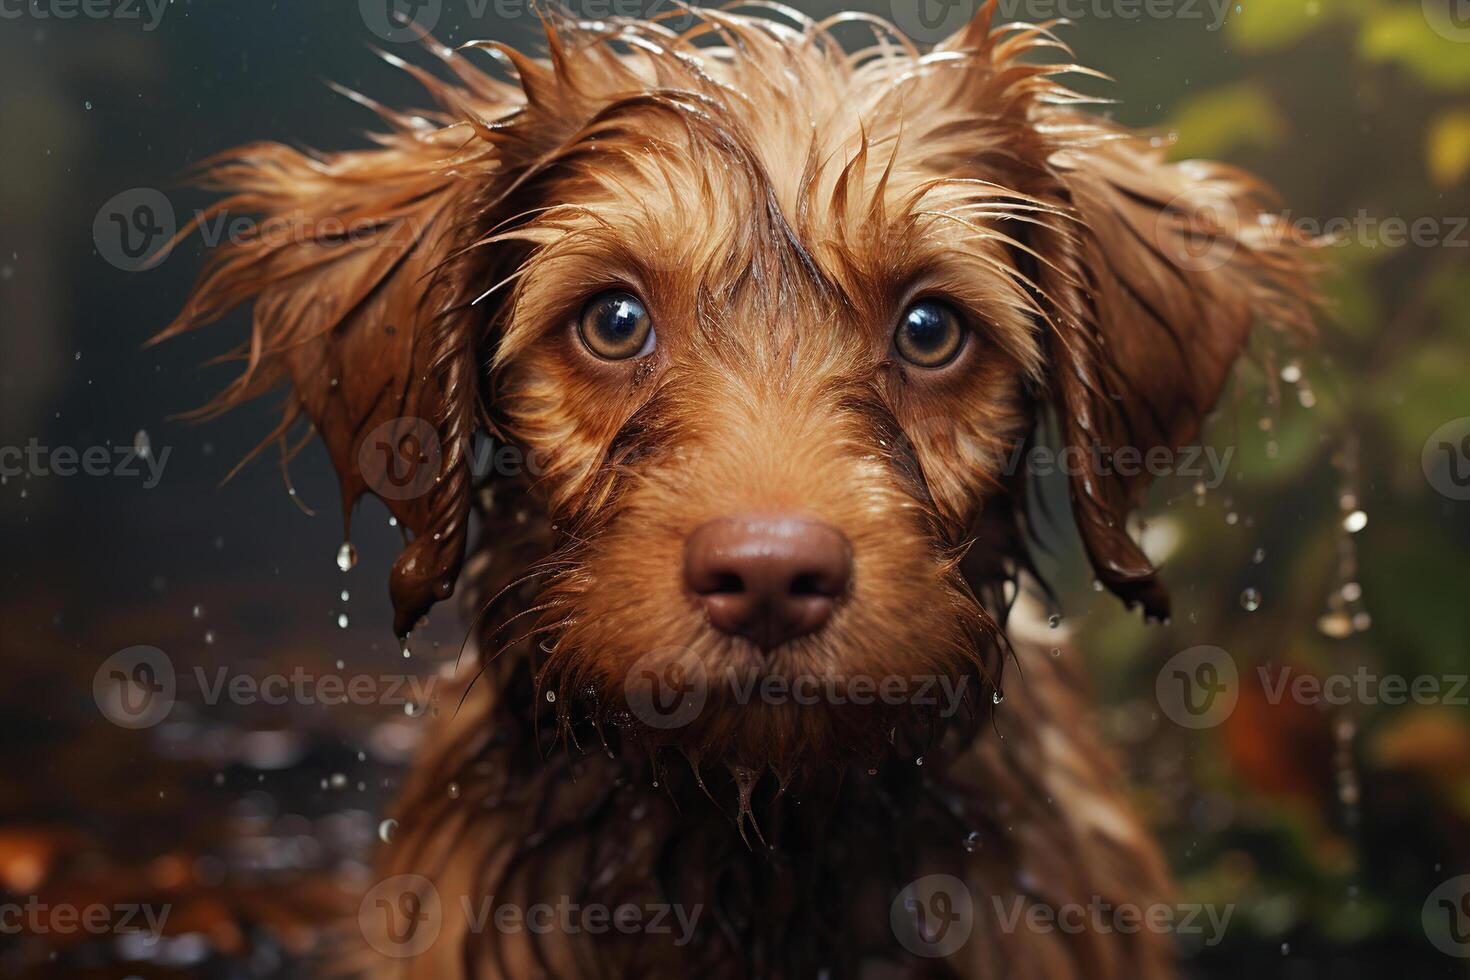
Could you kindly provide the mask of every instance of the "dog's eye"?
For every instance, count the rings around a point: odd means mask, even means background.
[[[579,322],[579,333],[584,344],[594,355],[607,360],[623,360],[647,354],[653,350],[655,339],[651,319],[644,305],[637,297],[625,291],[610,291],[595,297],[584,309]]]
[[[894,344],[900,355],[912,364],[927,368],[936,368],[947,364],[955,358],[965,341],[967,330],[959,314],[947,304],[933,300],[924,300],[911,305],[903,314],[895,331]]]

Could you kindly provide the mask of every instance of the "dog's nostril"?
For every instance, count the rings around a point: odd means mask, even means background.
[[[736,593],[741,593],[745,591],[744,584],[738,574],[727,572],[715,574],[712,584],[703,594]]]
[[[766,651],[790,640],[814,632],[825,624],[850,583],[852,563],[850,544],[840,531],[826,524],[801,518],[780,516],[718,519],[696,528],[686,543],[684,576],[717,630],[749,639]]]

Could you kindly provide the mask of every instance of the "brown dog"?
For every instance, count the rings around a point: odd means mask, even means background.
[[[482,660],[459,711],[445,717],[397,813],[402,826],[384,864],[408,900],[382,973],[416,977],[863,977],[1152,978],[1171,974],[1169,944],[1155,933],[1037,927],[1029,909],[1148,902],[1168,892],[1163,861],[1129,809],[1066,668],[1004,625],[1026,568],[1025,469],[1014,464],[1049,415],[1074,454],[1073,509],[1099,581],[1153,618],[1167,615],[1167,597],[1126,524],[1148,481],[1095,463],[1122,449],[1169,451],[1194,438],[1258,318],[1286,328],[1310,326],[1303,244],[1276,229],[1252,180],[1214,164],[1167,164],[1151,143],[1087,112],[1040,54],[1062,49],[1045,27],[992,27],[993,6],[929,54],[870,17],[811,23],[788,11],[750,16],[706,11],[679,33],[653,22],[549,23],[546,61],[486,42],[512,81],[496,80],[432,41],[452,83],[408,65],[440,104],[422,115],[374,107],[390,127],[375,149],[312,157],[274,143],[247,146],[207,164],[223,210],[254,212],[294,230],[233,244],[216,255],[170,335],[255,302],[246,370],[216,405],[230,406],[286,379],[296,395],[280,434],[304,412],[337,461],[347,502],[376,491],[411,534],[390,582],[401,633],[465,579]],[[502,437],[527,465],[477,480],[471,435]],[[371,461],[383,445],[428,472],[385,478]],[[839,21],[876,39],[853,54],[832,36]],[[528,909],[576,909],[537,929]]]

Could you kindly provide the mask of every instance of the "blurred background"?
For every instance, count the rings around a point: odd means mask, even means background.
[[[371,54],[370,44],[421,59],[386,26],[394,5],[425,20],[448,43],[493,37],[534,44],[536,17],[514,0],[363,0],[362,4],[25,0],[0,10],[0,444],[51,462],[0,479],[0,637],[5,681],[0,687],[0,906],[141,902],[170,908],[163,942],[146,944],[126,930],[0,929],[0,977],[311,977],[331,920],[354,907],[384,815],[426,720],[441,708],[426,682],[455,657],[465,626],[454,609],[440,609],[404,655],[391,634],[385,580],[399,537],[382,505],[366,501],[353,519],[354,562],[340,562],[343,520],[326,454],[312,445],[291,465],[291,494],[270,452],[222,487],[219,482],[276,421],[267,402],[200,426],[170,420],[233,378],[233,366],[200,367],[240,338],[245,319],[149,350],[142,343],[175,315],[203,258],[197,237],[147,272],[126,254],[170,209],[180,222],[208,200],[177,178],[202,157],[256,138],[330,149],[364,145],[373,117],[323,84],[330,79],[396,106],[425,104],[412,82]],[[1013,0],[1002,19],[1072,18],[1062,37],[1114,84],[1082,80],[1118,118],[1172,141],[1175,155],[1223,158],[1264,175],[1303,228],[1336,236],[1325,250],[1327,311],[1316,346],[1259,345],[1204,440],[1230,456],[1223,481],[1168,478],[1155,487],[1145,534],[1176,594],[1172,624],[1147,630],[1092,586],[1066,521],[1049,528],[1046,567],[1061,596],[1067,656],[1084,657],[1100,693],[1103,727],[1132,770],[1138,805],[1165,842],[1185,900],[1234,908],[1230,926],[1212,946],[1181,936],[1190,977],[1463,977],[1469,961],[1470,788],[1470,502],[1470,11],[1465,0]],[[168,718],[139,730],[111,723],[92,691],[108,657],[141,645],[165,652],[178,680]],[[244,704],[217,692],[220,679],[297,672],[421,680],[362,704]],[[1172,659],[1203,644],[1225,653],[1229,704],[1191,728],[1166,703]],[[844,3],[892,18],[924,42],[960,26],[973,3]],[[591,15],[665,10],[657,0],[590,0],[571,8]],[[102,475],[63,475],[62,446],[108,461]],[[1281,696],[1277,684],[1299,678],[1341,679],[1319,698]],[[804,13],[827,15],[838,3],[797,0]]]

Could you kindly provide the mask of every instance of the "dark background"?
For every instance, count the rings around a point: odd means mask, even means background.
[[[241,337],[244,319],[152,349],[141,345],[175,315],[203,258],[192,240],[150,272],[125,272],[106,261],[93,239],[94,218],[110,197],[133,188],[159,188],[182,216],[208,199],[178,182],[184,168],[210,154],[256,138],[331,149],[362,145],[374,118],[324,85],[329,78],[396,106],[425,104],[410,80],[371,55],[375,38],[356,3],[175,2],[151,31],[142,20],[0,18],[0,446],[127,446],[144,430],[155,454],[171,452],[157,488],[125,476],[21,476],[0,484],[0,635],[4,669],[0,703],[0,887],[11,896],[149,894],[173,904],[178,936],[141,960],[113,941],[0,936],[0,975],[311,976],[298,957],[323,943],[322,921],[353,904],[375,833],[421,722],[398,707],[207,705],[192,679],[195,665],[243,671],[432,672],[453,656],[463,628],[453,609],[439,610],[405,662],[390,631],[385,578],[399,539],[380,504],[364,503],[353,523],[360,563],[345,575],[334,564],[343,535],[336,486],[324,453],[312,445],[290,468],[310,518],[287,493],[271,451],[222,488],[219,481],[275,422],[270,400],[201,426],[170,419],[208,400],[234,368],[200,366]],[[1470,718],[1462,705],[1268,704],[1251,680],[1259,663],[1325,675],[1357,670],[1447,679],[1467,672],[1469,506],[1436,493],[1419,466],[1430,433],[1470,412],[1470,234],[1456,218],[1470,213],[1470,44],[1438,34],[1418,2],[1251,0],[1215,30],[1209,6],[1179,2],[1173,16],[1125,18],[1127,6],[1094,0],[1062,31],[1081,61],[1118,79],[1083,87],[1121,101],[1109,110],[1130,124],[1178,133],[1177,155],[1227,158],[1269,178],[1297,219],[1435,219],[1438,243],[1391,245],[1361,221],[1325,253],[1328,308],[1318,345],[1298,352],[1261,346],[1211,427],[1210,442],[1236,451],[1226,486],[1198,496],[1188,480],[1163,481],[1149,514],[1168,551],[1178,610],[1169,628],[1145,630],[1090,587],[1064,520],[1049,534],[1068,633],[1097,678],[1105,730],[1127,755],[1142,810],[1166,840],[1186,900],[1234,904],[1236,917],[1220,946],[1190,952],[1198,977],[1463,976],[1465,964],[1430,945],[1420,910],[1433,889],[1470,868]],[[1241,666],[1240,704],[1227,723],[1200,733],[1182,730],[1160,714],[1153,683],[1172,654],[1201,643],[1226,648]],[[164,725],[132,732],[107,723],[90,694],[94,672],[110,654],[141,643],[165,650],[180,674],[179,703]],[[446,0],[434,33],[451,44],[488,36],[528,43],[538,32],[533,16],[474,18],[463,0]],[[853,6],[912,21],[912,11],[872,2]],[[1342,519],[1361,507],[1368,525],[1348,536]],[[1014,14],[1043,20],[1052,7],[1038,0]],[[806,13],[829,14],[836,4],[800,2]],[[1280,380],[1295,358],[1304,382]]]

